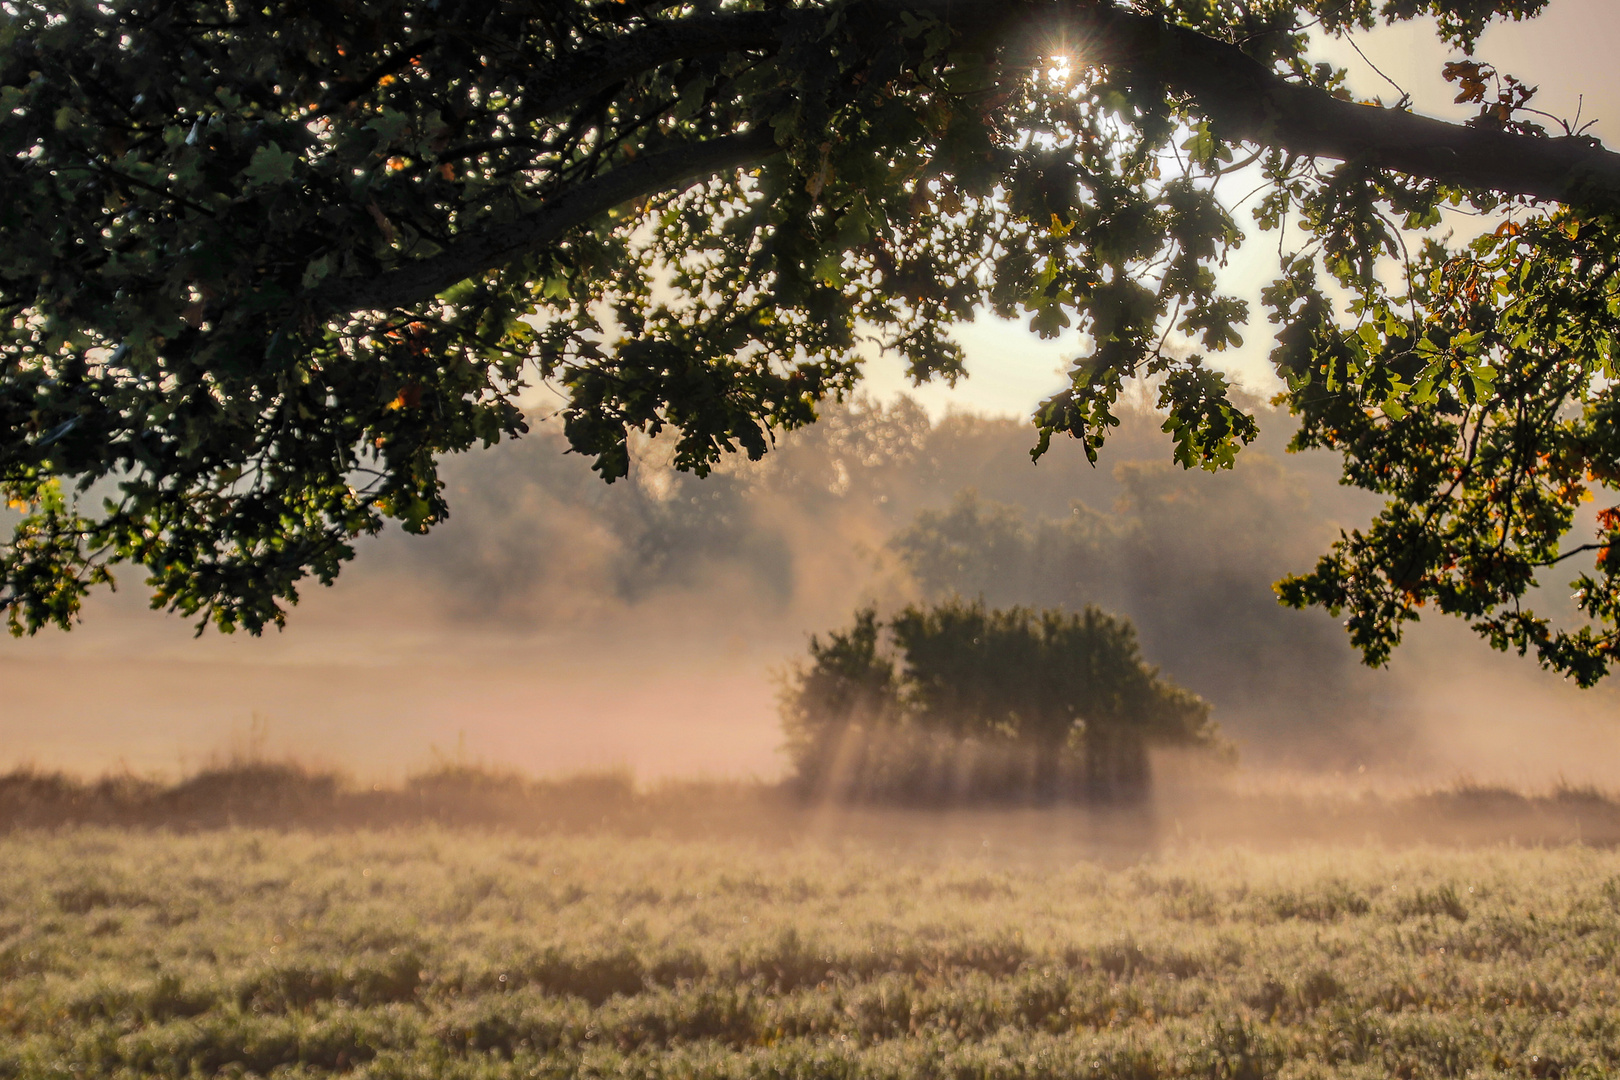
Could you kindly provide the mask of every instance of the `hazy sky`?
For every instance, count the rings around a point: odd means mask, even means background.
[[[429,764],[435,752],[454,756],[463,737],[468,757],[543,772],[623,763],[647,775],[699,772],[772,773],[778,764],[770,668],[799,646],[810,625],[777,637],[745,633],[717,643],[693,634],[702,614],[673,607],[607,639],[573,640],[565,636],[513,638],[499,631],[446,634],[409,601],[346,578],[335,591],[310,587],[287,632],[256,640],[209,635],[195,641],[185,621],[146,612],[136,574],[123,593],[93,603],[88,624],[71,634],[0,643],[0,769],[19,762],[97,771],[123,763],[139,771],[194,767],[211,755],[243,748],[256,714],[267,719],[270,751],[389,773]],[[1611,144],[1620,142],[1620,68],[1613,56],[1620,16],[1615,0],[1557,0],[1539,22],[1496,28],[1480,43],[1479,56],[1543,89],[1537,103],[1549,112],[1573,117],[1578,104]],[[1503,658],[1495,676],[1460,687],[1438,680],[1428,690],[1439,713],[1477,728],[1476,747],[1523,759],[1538,779],[1558,773],[1562,748],[1583,740],[1602,751],[1583,764],[1620,765],[1620,726],[1611,696],[1535,698],[1529,709],[1557,708],[1544,721],[1563,725],[1574,742],[1549,739],[1525,748],[1521,735],[1478,725],[1483,705],[1511,700],[1536,678],[1521,663]],[[987,320],[960,329],[972,376],[957,389],[927,386],[917,394],[936,414],[952,408],[1022,416],[1062,383],[1060,373],[1082,345],[1076,336],[1043,343],[1016,325]],[[1423,25],[1374,32],[1357,39],[1367,56],[1412,95],[1421,112],[1464,117],[1438,72],[1449,57]],[[1265,389],[1269,341],[1263,316],[1241,351],[1221,361],[1244,382]],[[1346,44],[1329,43],[1322,55],[1350,67],[1357,93],[1392,100],[1397,94]],[[1234,288],[1252,292],[1270,267],[1263,236],[1234,270]],[[884,396],[905,388],[897,363],[877,359],[869,368],[869,389]],[[1484,757],[1456,767],[1489,771]]]

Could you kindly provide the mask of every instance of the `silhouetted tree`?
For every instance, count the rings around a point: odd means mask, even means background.
[[[1280,606],[1270,583],[1302,562],[1333,532],[1324,505],[1339,494],[1322,478],[1288,467],[1276,456],[1251,450],[1235,469],[1215,476],[1186,473],[1162,462],[1125,461],[1114,469],[1115,498],[1106,514],[1074,500],[1066,514],[1042,513],[963,490],[944,510],[923,510],[888,542],[925,598],[980,597],[993,606],[1058,606],[1077,610],[1091,603],[1129,617],[1147,647],[1176,679],[1219,704],[1226,721],[1252,734],[1297,724],[1304,717],[1340,720],[1351,714],[1366,716],[1375,676],[1359,671],[1350,656],[1335,649],[1339,628],[1318,614],[1292,611]]]
[[[831,634],[827,646],[812,638],[810,663],[793,674],[783,695],[784,722],[800,779],[814,790],[860,796],[1020,795],[1045,803],[1066,794],[1094,801],[1135,803],[1144,797],[1150,784],[1148,750],[1153,745],[1221,746],[1207,703],[1161,678],[1142,658],[1132,626],[1101,611],[997,609],[953,599],[939,605],[907,607],[888,623],[894,658],[882,648],[881,624],[871,609],[858,612],[852,629]],[[988,763],[971,759],[988,751]]]

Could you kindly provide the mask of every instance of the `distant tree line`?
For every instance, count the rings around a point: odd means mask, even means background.
[[[638,613],[660,604],[679,609],[694,633],[766,633],[793,642],[808,627],[833,625],[862,600],[881,599],[891,610],[907,602],[982,597],[990,607],[1099,607],[1132,620],[1146,652],[1176,681],[1212,702],[1227,733],[1309,764],[1349,764],[1398,745],[1374,695],[1384,676],[1361,670],[1339,627],[1326,614],[1281,609],[1270,587],[1282,574],[1308,566],[1334,534],[1334,524],[1366,516],[1328,458],[1285,454],[1269,426],[1229,474],[1186,473],[1162,461],[1161,415],[1128,409],[1110,441],[1113,468],[1093,468],[1074,444],[1059,444],[1032,469],[1026,428],[1016,420],[955,414],[933,421],[918,404],[902,398],[886,405],[859,398],[789,436],[760,463],[733,459],[703,480],[668,468],[657,442],[639,448],[629,482],[604,488],[581,457],[560,454],[560,434],[546,426],[527,439],[445,464],[455,517],[423,538],[386,537],[348,572],[351,578],[398,581],[436,597],[435,611],[469,623],[537,627],[566,623],[574,633],[592,613]]]
[[[870,608],[857,612],[852,626],[810,641],[808,661],[788,675],[782,694],[783,721],[798,782],[807,795],[840,799],[938,803],[987,799],[1135,803],[1146,797],[1150,783],[1149,748],[1156,745],[1192,746],[1225,753],[1207,702],[1162,678],[1142,657],[1132,625],[1090,606],[1082,611],[999,609],[955,599],[938,604],[909,606],[885,622]]]

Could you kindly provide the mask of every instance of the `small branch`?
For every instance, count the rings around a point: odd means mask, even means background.
[[[1583,544],[1559,555],[1552,559],[1534,563],[1533,565],[1544,568],[1556,566],[1565,561],[1581,554],[1603,550],[1610,545],[1604,544]]]

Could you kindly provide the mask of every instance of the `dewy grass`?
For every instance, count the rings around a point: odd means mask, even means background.
[[[1193,847],[1118,866],[986,849],[977,834],[931,848],[829,838],[778,843],[602,835],[527,838],[417,827],[386,832],[310,833],[237,830],[187,835],[95,829],[10,832],[0,850],[0,1078],[197,1076],[842,1078],[1610,1076],[1620,1067],[1620,854],[1575,846],[1548,849],[1318,846],[1273,853]]]

